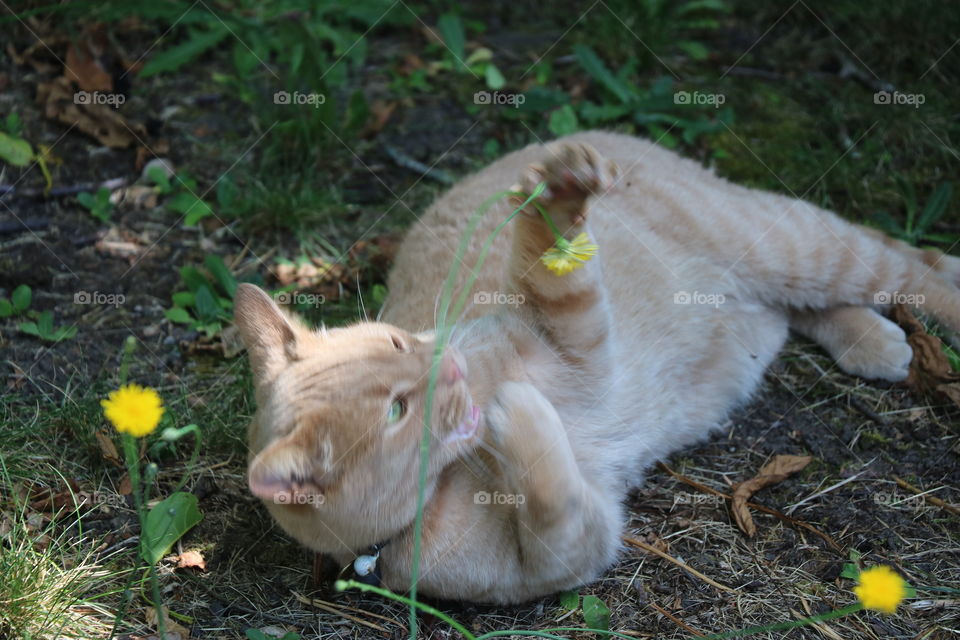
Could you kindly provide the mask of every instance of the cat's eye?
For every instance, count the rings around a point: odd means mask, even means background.
[[[394,347],[398,352],[403,352],[407,351],[404,341],[395,335],[391,335],[391,340]]]
[[[402,398],[399,398],[392,403],[387,416],[387,420],[388,424],[393,424],[399,421],[406,413],[406,400]]]

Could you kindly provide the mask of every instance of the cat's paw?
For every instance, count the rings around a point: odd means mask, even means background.
[[[504,382],[498,389],[493,401],[485,411],[488,428],[494,447],[521,467],[526,468],[544,456],[544,452],[553,445],[557,438],[566,437],[561,421],[552,405],[533,385],[523,382]]]
[[[907,341],[905,332],[893,322],[886,320],[876,324],[861,338],[837,357],[837,365],[847,373],[865,378],[899,382],[907,378],[913,351]]]
[[[559,206],[582,214],[583,204],[591,194],[601,194],[612,187],[618,173],[617,165],[600,154],[590,145],[581,143],[559,142],[547,146],[545,150],[545,159],[540,163],[531,164],[523,173],[519,185],[519,191],[529,194],[541,183],[547,184],[540,196],[541,202],[549,212]]]

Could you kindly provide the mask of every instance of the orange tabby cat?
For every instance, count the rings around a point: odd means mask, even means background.
[[[543,180],[549,185],[539,200],[569,239],[585,230],[599,246],[598,256],[567,276],[553,275],[538,259],[554,238],[540,215],[525,211],[498,237],[471,293],[475,303],[458,323],[442,361],[433,412],[419,592],[439,597],[501,603],[518,602],[591,581],[615,561],[624,520],[622,501],[653,461],[705,437],[731,410],[750,396],[792,327],[818,341],[848,373],[892,381],[904,379],[912,353],[901,330],[876,310],[884,303],[908,295],[952,330],[960,330],[960,259],[910,248],[799,200],[740,187],[646,140],[594,131],[514,152],[457,185],[435,203],[409,233],[396,260],[382,322],[362,322],[346,328],[310,330],[286,315],[258,288],[242,284],[236,295],[236,320],[253,362],[258,409],[250,430],[249,485],[285,530],[307,547],[330,554],[345,566],[361,555],[360,574],[374,561],[385,585],[399,591],[409,587],[423,413],[432,353],[435,304],[467,220],[485,198],[516,183],[528,193]],[[506,203],[490,211],[469,245],[460,277],[462,286],[485,237],[512,208]]]

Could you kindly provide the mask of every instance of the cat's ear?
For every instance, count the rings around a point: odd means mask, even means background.
[[[296,359],[298,334],[304,330],[283,312],[269,295],[257,286],[247,283],[242,283],[237,288],[234,300],[234,318],[243,342],[249,353],[255,380],[260,381],[270,377],[291,361]]]

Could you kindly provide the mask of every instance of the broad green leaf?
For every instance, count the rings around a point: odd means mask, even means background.
[[[705,45],[697,41],[680,41],[676,45],[693,59],[696,60],[703,60],[707,58],[709,54],[709,52]]]
[[[204,201],[192,193],[184,191],[177,194],[166,204],[172,210],[185,215],[184,222],[187,226],[192,226],[205,217],[212,215],[213,211],[211,207]]]
[[[6,133],[0,131],[0,159],[13,166],[22,167],[27,166],[34,159],[34,154],[31,145],[26,141],[22,139],[12,137]]]
[[[187,288],[192,291],[195,291],[203,286],[207,286],[210,284],[207,278],[194,266],[187,265],[180,268],[180,276]]]
[[[97,205],[95,196],[88,192],[80,192],[76,197],[77,202],[82,206],[87,209],[92,211]]]
[[[172,188],[169,179],[165,170],[158,166],[154,165],[148,169],[147,174],[148,179],[156,186],[161,194],[166,194],[170,192]]]
[[[191,324],[194,320],[187,310],[183,308],[174,306],[164,312],[165,317],[172,322],[180,324]]]
[[[0,318],[4,318],[12,316],[14,312],[14,309],[12,304],[9,300],[4,298],[0,298]]]
[[[5,123],[6,131],[9,135],[15,138],[20,138],[22,133],[22,126],[20,117],[17,112],[10,112],[8,115]]]
[[[176,492],[152,508],[148,514],[141,536],[141,554],[144,560],[150,564],[156,564],[167,552],[175,542],[200,521],[202,517],[198,509],[196,495],[184,492]]]
[[[388,291],[386,286],[382,284],[374,284],[371,293],[374,303],[379,306],[382,306],[387,296]]]
[[[223,261],[219,256],[210,254],[206,257],[204,263],[206,267],[214,277],[216,281],[232,301],[235,291],[237,287],[237,281]]]
[[[486,66],[484,73],[487,87],[492,90],[499,90],[505,85],[505,78],[499,70],[494,64],[491,63]]]
[[[578,131],[578,121],[575,113],[571,105],[564,105],[551,113],[548,126],[550,131],[556,136],[564,136]]]
[[[228,215],[230,210],[236,202],[239,195],[239,189],[229,174],[222,177],[217,184],[216,191],[217,203],[221,211],[225,211]]]
[[[211,291],[207,286],[202,286],[196,290],[195,303],[195,308],[199,321],[207,323],[219,320],[221,313],[220,308],[216,301],[215,297]]]
[[[157,74],[176,70],[200,56],[206,51],[212,48],[227,36],[229,32],[223,25],[215,24],[210,31],[194,33],[192,38],[181,44],[161,52],[148,61],[137,75],[142,79]]]
[[[629,102],[635,95],[635,90],[629,85],[623,82],[614,75],[592,49],[585,45],[576,45],[575,50],[576,58],[587,72],[616,96],[623,103]]]
[[[42,337],[41,336],[37,323],[30,321],[26,322],[20,323],[18,327],[21,332],[38,337]]]
[[[605,631],[609,631],[610,616],[610,612],[606,605],[598,598],[592,595],[583,596],[583,603],[582,605],[584,620],[589,628]]]
[[[193,292],[189,291],[183,291],[172,294],[172,299],[176,307],[186,308],[194,306],[195,302],[195,296]]]
[[[580,607],[580,596],[578,592],[570,590],[572,591],[566,591],[559,594],[559,598],[561,606],[566,609],[572,611]]]
[[[441,37],[446,45],[457,59],[458,66],[462,66],[465,53],[465,33],[460,19],[457,15],[448,13],[439,18],[437,26]]]
[[[41,312],[37,320],[37,327],[40,337],[45,339],[53,335],[53,314],[50,310]]]
[[[14,289],[11,296],[11,300],[14,311],[18,313],[21,313],[29,307],[32,301],[32,290],[27,284],[22,284]]]

